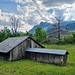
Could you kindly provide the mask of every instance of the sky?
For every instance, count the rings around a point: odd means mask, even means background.
[[[15,16],[16,16],[17,20],[18,18],[21,26],[20,29],[20,30],[24,32],[30,30],[33,26],[37,25],[41,22],[44,22],[55,23],[56,21],[54,17],[60,17],[61,20],[66,21],[74,21],[75,19],[75,0],[0,0],[0,29],[4,28],[2,27],[6,27],[6,26],[10,29],[11,24],[10,17]]]

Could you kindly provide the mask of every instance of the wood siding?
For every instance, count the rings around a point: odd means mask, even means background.
[[[26,41],[23,42],[10,51],[10,62],[12,60],[16,60],[21,59],[25,57],[25,51],[26,45]]]
[[[64,56],[60,55],[56,55],[50,54],[40,53],[30,52],[26,52],[26,58],[29,59],[30,59],[42,62],[47,63],[49,63],[59,65],[66,65],[67,59],[67,55],[62,55]]]
[[[37,44],[37,43],[32,40],[31,41],[31,48],[41,48],[41,46]]]
[[[30,48],[40,48],[42,47],[35,42],[29,38],[27,39],[21,43],[20,44],[10,51],[10,62],[12,60],[16,60],[20,59],[25,58],[25,49]]]

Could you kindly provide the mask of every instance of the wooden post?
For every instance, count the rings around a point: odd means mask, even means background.
[[[32,39],[31,42],[31,47],[34,48],[34,43]]]
[[[9,58],[10,61],[13,60],[13,51],[10,51],[10,60]]]

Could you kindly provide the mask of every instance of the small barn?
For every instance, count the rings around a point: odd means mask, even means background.
[[[66,65],[67,60],[67,56],[68,52],[67,50],[58,50],[52,49],[38,48],[30,48],[26,49],[26,58],[29,59],[30,59],[42,62],[54,64],[59,65]]]
[[[25,37],[15,37],[9,38],[0,43],[0,59],[10,60],[8,61],[23,59],[23,58],[26,59],[30,59],[42,62],[54,64],[61,65],[66,65],[68,52],[67,50],[63,50],[49,49],[45,49],[44,46],[43,46],[37,42],[32,38],[28,36],[23,36]]]
[[[9,38],[4,41],[0,43],[0,59],[11,60],[9,61],[13,60],[17,60],[20,59],[25,58],[26,52],[24,51],[28,48],[44,48],[42,45],[37,42],[32,38],[28,36],[23,36],[25,37],[15,37]]]

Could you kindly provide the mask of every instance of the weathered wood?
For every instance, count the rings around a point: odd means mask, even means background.
[[[13,58],[13,51],[10,51],[10,60],[9,58],[10,62]]]
[[[36,60],[41,62],[54,64],[59,65],[66,65],[67,59],[67,55],[62,55],[64,56],[60,55],[58,55],[54,54],[56,55],[50,54],[40,53],[30,52],[26,52],[26,56],[28,60],[29,59]]]
[[[24,37],[22,38],[23,37],[19,38],[20,37],[17,38],[13,39],[15,38],[8,39],[2,43],[1,42],[1,47],[0,45],[1,49],[0,52],[1,50],[0,55],[0,59],[11,60],[9,61],[16,60],[17,60],[25,58],[35,60],[42,62],[50,63],[53,64],[62,65],[66,65],[67,59],[67,52],[65,49],[63,53],[62,49],[61,51],[59,50],[55,51],[57,50],[49,50],[51,51],[42,48],[44,48],[44,47],[36,42],[36,41],[29,37],[26,37],[24,40]],[[30,47],[30,50],[30,52],[26,51],[25,50],[29,49]],[[3,48],[3,47],[5,44],[6,46]],[[12,41],[12,45],[11,42],[9,42]],[[33,49],[31,49],[31,48],[35,48]],[[6,49],[4,48],[7,47]],[[7,40],[11,40],[9,41]],[[6,50],[3,50],[4,49]],[[54,54],[51,54],[52,53]]]
[[[21,59],[25,57],[25,51],[26,45],[26,41],[23,42],[10,51],[10,60],[16,60]],[[13,54],[13,58],[12,56]]]
[[[42,46],[40,46],[34,41],[29,38],[27,39],[26,40],[22,42],[10,51],[10,61],[13,60],[18,60],[24,58],[25,58],[25,53],[26,55],[25,50],[25,49],[30,48],[34,48],[38,47],[38,48]],[[35,55],[30,57],[34,58],[32,59],[36,59],[35,56]]]

